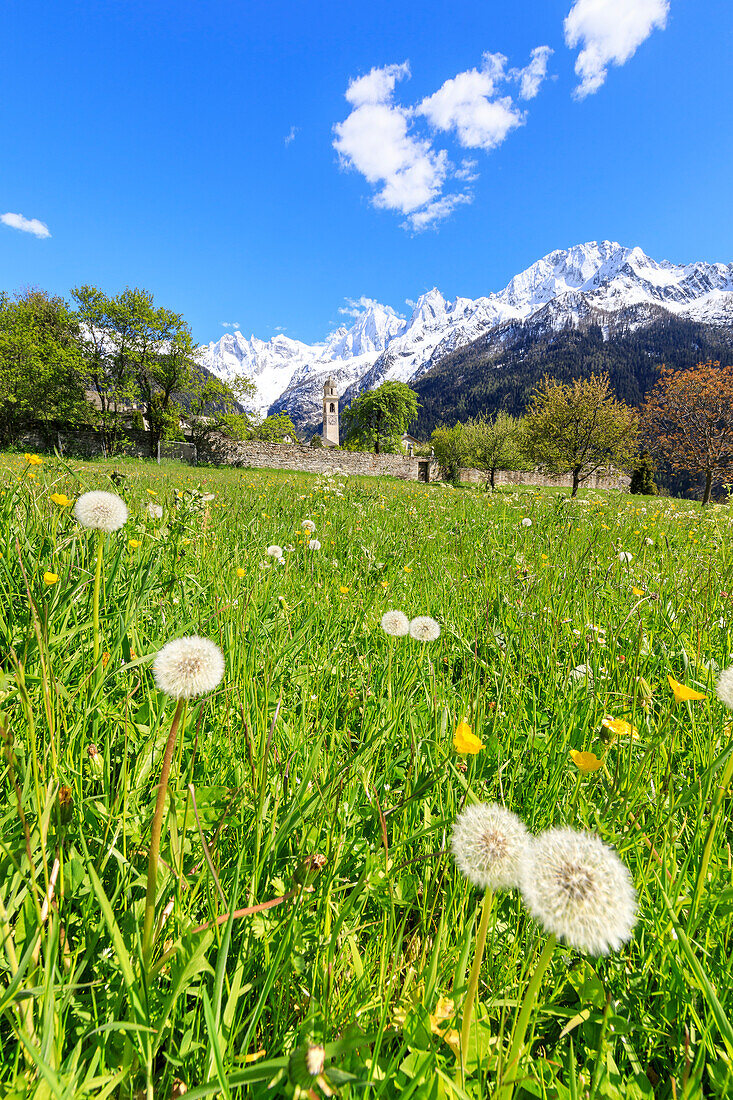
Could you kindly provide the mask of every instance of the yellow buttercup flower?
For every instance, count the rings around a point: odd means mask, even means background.
[[[630,737],[634,737],[638,736],[638,732],[635,726],[628,722],[622,719],[615,719],[609,716],[606,716],[602,719],[601,726],[607,730],[615,736]]]
[[[71,506],[72,502],[65,494],[57,493],[50,494],[50,500],[62,508]]]
[[[473,733],[470,725],[466,721],[462,721],[457,724],[454,734],[454,747],[457,752],[462,755],[476,755],[484,746],[478,737]]]
[[[645,595],[644,591],[636,587],[632,587],[632,594],[636,597],[641,597]]]
[[[34,471],[32,470],[28,470],[27,475],[28,479],[35,479],[36,475]]]
[[[340,593],[346,595],[344,594],[348,594],[350,590],[348,586],[341,585],[339,588]]]
[[[404,572],[407,573],[411,573],[412,571],[412,567],[408,566],[405,566],[404,568]]]
[[[24,457],[27,464],[33,466],[42,464],[43,460],[39,455],[26,453]]]
[[[573,762],[581,773],[585,775],[598,771],[603,765],[603,760],[599,758],[592,752],[588,751],[570,750],[570,756]]]
[[[668,674],[667,678],[671,689],[674,694],[675,702],[679,702],[691,700],[703,700],[707,698],[706,695],[684,685],[675,680],[672,676]]]
[[[245,570],[241,567],[236,569],[236,573],[237,577],[242,578],[245,576]]]
[[[138,540],[131,537],[128,541],[128,548],[132,550],[132,549],[136,549],[140,547],[142,543]]]
[[[51,586],[57,583],[59,579],[58,575],[52,572],[44,572],[43,579],[45,585]]]

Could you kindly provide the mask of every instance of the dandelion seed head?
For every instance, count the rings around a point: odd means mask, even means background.
[[[402,612],[398,610],[389,610],[381,617],[381,627],[387,635],[394,637],[401,637],[407,635],[410,629],[410,622],[407,616]]]
[[[484,889],[509,889],[519,884],[523,865],[527,858],[529,835],[522,821],[510,811],[497,803],[484,803],[466,806],[454,823],[451,843],[452,851],[459,871],[475,885]]]
[[[163,509],[161,505],[153,502],[148,502],[146,506],[146,512],[149,517],[153,519],[160,519],[163,515]]]
[[[128,520],[128,510],[124,501],[118,495],[103,491],[91,491],[81,495],[77,500],[74,506],[74,515],[78,522],[84,527],[110,533],[120,529]]]
[[[172,698],[187,699],[212,690],[218,685],[224,675],[224,658],[218,646],[211,640],[194,635],[173,640],[165,644],[155,657],[152,668],[157,687]]]
[[[279,559],[283,557],[283,552],[282,548],[278,545],[275,544],[268,546],[266,553],[271,557]]]
[[[618,560],[623,563],[630,563],[633,559],[634,555],[630,552],[626,551],[621,551],[618,555]]]
[[[304,519],[301,524],[301,528],[309,532],[315,531],[316,527],[315,522],[309,519]]]
[[[530,517],[524,517],[521,521],[521,525],[525,527],[528,527],[532,526],[532,521]]]
[[[555,935],[573,948],[594,955],[604,955],[619,949],[631,937],[637,914],[636,895],[629,871],[615,852],[595,835],[566,828],[548,830],[532,841],[527,862],[523,866],[520,888],[527,908],[546,931]]]
[[[409,633],[412,638],[419,641],[426,642],[435,640],[440,636],[441,630],[440,626],[433,618],[426,616],[419,616],[411,620],[409,627]]]
[[[308,549],[316,551],[321,549],[321,543],[316,539],[311,539],[308,544]]]
[[[722,671],[717,681],[715,690],[718,699],[728,708],[733,709],[733,664],[731,666]]]

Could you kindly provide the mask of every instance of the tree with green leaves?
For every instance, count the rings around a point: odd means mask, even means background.
[[[500,409],[492,421],[481,416],[468,421],[465,426],[466,440],[466,457],[468,464],[487,472],[489,485],[494,489],[496,471],[503,469],[525,469],[530,465],[525,456],[525,434],[523,421]]]
[[[399,439],[416,418],[418,409],[417,394],[403,382],[387,381],[372,390],[367,390],[360,394],[341,415],[345,430],[344,442],[356,448],[373,448],[375,453],[395,451],[399,448]]]
[[[55,424],[89,424],[93,419],[93,410],[86,399],[84,389],[84,362],[80,346],[79,327],[75,316],[63,298],[50,296],[35,287],[18,293],[12,298],[0,294],[0,435],[7,442],[12,442],[27,424],[40,421],[49,432]]]
[[[527,454],[532,460],[555,473],[572,473],[572,496],[576,497],[579,485],[600,468],[609,465],[624,468],[632,462],[638,450],[638,414],[634,409],[614,397],[608,375],[592,375],[565,384],[545,375],[534,391],[525,421]]]
[[[297,433],[292,420],[286,410],[266,417],[261,423],[253,425],[249,434],[249,438],[256,440],[273,443],[290,441],[297,442]]]
[[[650,453],[643,448],[632,471],[629,489],[630,494],[657,495],[658,491],[654,478],[655,468]]]
[[[81,332],[80,348],[84,359],[87,386],[95,394],[99,409],[99,426],[104,435],[106,447],[109,451],[113,450],[123,427],[121,412],[128,410],[136,397],[134,379],[129,361],[113,338],[115,302],[99,288],[86,284],[71,289]]]
[[[183,398],[187,418],[190,426],[189,435],[199,451],[205,451],[210,448],[213,437],[219,434],[238,440],[249,438],[254,428],[250,414],[243,410],[256,394],[256,384],[244,375],[229,379],[227,383],[209,372],[200,370],[193,377]]]
[[[442,476],[446,480],[452,482],[458,482],[460,468],[467,465],[469,450],[465,423],[457,423],[452,427],[442,425],[434,429],[431,435],[431,445]]]

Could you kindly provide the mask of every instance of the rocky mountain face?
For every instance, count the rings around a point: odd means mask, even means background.
[[[640,249],[605,241],[586,243],[550,253],[513,278],[502,291],[475,299],[459,298],[449,302],[436,288],[420,296],[408,319],[375,302],[367,302],[350,327],[340,327],[319,344],[309,345],[280,335],[266,342],[234,332],[202,349],[202,364],[224,379],[244,372],[258,387],[257,408],[262,412],[287,410],[300,428],[314,428],[320,423],[323,382],[332,375],[343,403],[386,380],[401,380],[420,390],[420,380],[465,348],[480,342],[483,369],[499,369],[502,350],[544,341],[554,334],[595,331],[603,342],[628,337],[638,329],[680,320],[698,326],[733,330],[733,265],[698,262],[686,265],[653,260]],[[445,383],[453,373],[443,371]]]

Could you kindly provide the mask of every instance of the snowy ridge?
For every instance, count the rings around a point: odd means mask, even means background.
[[[638,327],[660,310],[707,324],[733,326],[733,264],[696,262],[685,266],[651,259],[638,247],[630,248],[608,241],[586,243],[550,253],[513,278],[502,291],[475,299],[459,297],[450,302],[435,288],[420,296],[407,321],[388,307],[367,299],[351,325],[338,327],[321,343],[309,345],[280,334],[265,343],[254,336],[248,340],[237,330],[202,348],[202,363],[225,380],[241,373],[255,381],[258,391],[256,405],[259,412],[288,410],[298,426],[316,426],[320,420],[323,382],[331,374],[341,395],[348,399],[387,380],[414,381],[450,352],[496,330],[496,341],[502,341],[507,328],[531,320],[556,329],[600,320],[607,335],[612,334],[614,315],[635,316]]]

